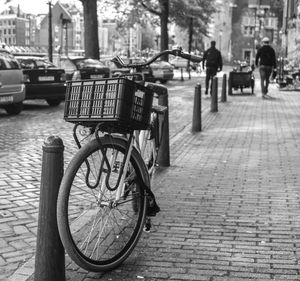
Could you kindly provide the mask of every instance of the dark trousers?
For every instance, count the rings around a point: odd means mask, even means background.
[[[217,73],[217,67],[206,67],[206,77],[205,82],[206,90],[206,94],[208,93],[209,85],[210,79],[211,81],[211,88],[212,86],[212,79]]]
[[[268,93],[268,89],[270,76],[272,72],[273,68],[272,66],[262,65],[259,67],[259,71],[261,80],[261,90],[263,95]]]

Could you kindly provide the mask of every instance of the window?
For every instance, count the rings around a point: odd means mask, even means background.
[[[254,33],[255,29],[254,26],[242,26],[242,34],[246,37],[254,37]]]
[[[252,37],[254,36],[255,24],[255,17],[254,19],[253,15],[247,15],[242,17],[242,31],[241,29],[242,34],[246,37]]]
[[[266,18],[264,24],[265,22],[265,27],[268,28],[276,29],[277,25],[277,18],[273,17],[268,17],[270,18]]]

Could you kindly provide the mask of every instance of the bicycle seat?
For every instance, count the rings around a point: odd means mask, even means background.
[[[165,86],[154,83],[149,82],[146,87],[148,87],[149,88],[159,96],[167,95],[168,91],[168,90]]]

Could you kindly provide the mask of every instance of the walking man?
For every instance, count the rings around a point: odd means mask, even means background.
[[[211,41],[211,47],[204,52],[202,64],[204,70],[205,61],[206,63],[206,72],[205,87],[206,85],[205,95],[209,94],[208,93],[210,79],[212,85],[212,78],[216,75],[218,71],[222,71],[223,64],[222,59],[221,52],[215,48],[216,43],[215,41]]]
[[[266,37],[262,39],[263,46],[262,47],[258,49],[258,51],[256,55],[255,63],[256,67],[259,66],[259,70],[261,82],[262,99],[263,97],[264,99],[268,92],[269,80],[273,69],[276,69],[276,57],[274,49],[269,45],[269,39],[270,38]]]

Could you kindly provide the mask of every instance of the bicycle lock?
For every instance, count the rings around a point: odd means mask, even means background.
[[[40,194],[37,239],[35,259],[35,266],[34,281],[48,281],[50,280],[65,281],[65,255],[64,248],[61,242],[57,226],[56,211],[58,193],[60,184],[63,174],[63,155],[64,147],[63,142],[58,136],[50,136],[45,141],[43,147],[42,168]]]

